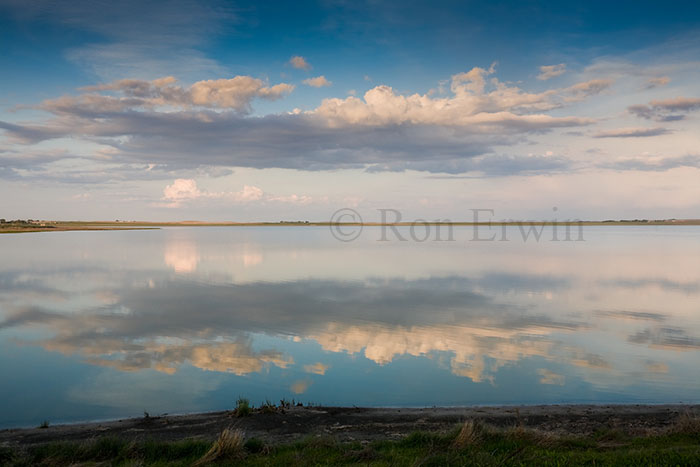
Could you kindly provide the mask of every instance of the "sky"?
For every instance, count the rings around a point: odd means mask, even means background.
[[[226,221],[329,220],[338,209],[351,208],[368,221],[380,220],[382,209],[397,210],[402,220],[429,219],[472,220],[474,209],[489,209],[494,220],[665,218],[700,218],[700,4],[692,1],[545,2],[467,1],[414,2],[351,1],[243,2],[178,0],[165,2],[0,0],[0,217],[8,219]]]

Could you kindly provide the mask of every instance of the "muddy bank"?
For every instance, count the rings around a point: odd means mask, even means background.
[[[380,439],[397,439],[417,430],[446,432],[465,420],[478,420],[491,425],[504,427],[518,425],[561,434],[585,435],[603,429],[611,428],[635,435],[651,434],[665,429],[674,423],[683,414],[700,415],[700,405],[548,405],[544,406],[501,407],[425,408],[420,409],[376,408],[307,407],[278,408],[272,413],[255,412],[245,417],[236,417],[233,412],[221,412],[171,416],[148,417],[95,423],[50,426],[46,428],[0,430],[0,445],[25,446],[57,441],[79,442],[107,436],[133,440],[147,440],[172,441],[186,439],[214,440],[224,428],[233,427],[243,430],[247,438],[258,437],[270,443],[286,443],[309,436],[332,436],[341,441],[370,441]]]

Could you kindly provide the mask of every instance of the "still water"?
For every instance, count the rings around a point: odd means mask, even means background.
[[[255,403],[284,398],[319,404],[370,406],[418,406],[488,404],[700,402],[700,229],[696,227],[585,227],[583,241],[552,241],[547,231],[538,242],[509,227],[508,241],[475,241],[471,227],[455,227],[451,241],[414,241],[406,229],[403,242],[390,231],[383,242],[381,227],[366,227],[355,241],[339,242],[326,227],[186,227],[141,231],[71,232],[5,235],[0,237],[0,428],[142,415],[231,409],[240,395]]]

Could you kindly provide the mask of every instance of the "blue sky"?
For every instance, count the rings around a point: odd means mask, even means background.
[[[275,220],[282,218],[326,219],[339,207],[353,207],[372,220],[380,208],[400,209],[407,217],[469,219],[472,209],[494,209],[496,218],[550,218],[554,205],[563,218],[700,217],[700,134],[697,130],[700,105],[700,6],[695,2],[473,2],[164,2],[64,2],[0,0],[0,217],[13,218],[200,220]]]

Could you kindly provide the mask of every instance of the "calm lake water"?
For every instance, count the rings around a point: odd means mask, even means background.
[[[401,229],[408,241],[398,241],[392,231],[382,243],[380,227],[366,227],[356,241],[338,242],[327,227],[170,228],[146,231],[64,232],[0,236],[0,426],[35,426],[47,419],[52,423],[155,414],[231,409],[240,395],[255,403],[284,398],[320,404],[371,406],[409,406],[592,402],[700,402],[700,227],[585,227],[583,241],[551,241],[551,233],[524,242],[517,227],[508,228],[508,241],[474,241],[471,227],[454,228],[453,241],[411,241],[408,229]]]

